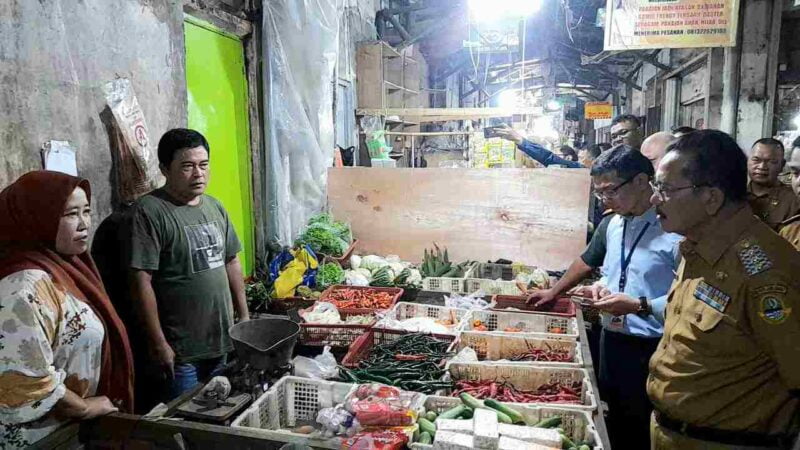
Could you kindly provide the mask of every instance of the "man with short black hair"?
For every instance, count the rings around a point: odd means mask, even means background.
[[[774,230],[778,230],[782,222],[783,222],[800,212],[800,200],[789,187],[781,183],[778,178],[785,164],[783,143],[773,138],[763,138],[754,143],[747,165],[750,181],[747,187],[748,192],[747,199],[754,213]]]
[[[647,363],[662,333],[663,312],[668,291],[678,265],[677,243],[681,237],[662,231],[650,201],[652,190],[649,183],[653,174],[653,166],[639,151],[627,146],[619,146],[602,154],[593,164],[591,174],[596,196],[617,214],[606,222],[604,253],[601,272],[603,276],[596,285],[577,289],[576,294],[592,297],[594,306],[603,312],[600,351],[600,395],[609,405],[609,433],[613,448],[649,449],[648,422],[651,407],[646,394]],[[533,293],[527,301],[539,304],[551,301],[578,282],[587,262],[580,258],[575,261],[566,274],[552,289]]]
[[[615,146],[624,144],[638,150],[642,144],[643,134],[641,128],[641,122],[636,116],[629,114],[625,114],[615,117],[612,121],[610,133],[611,145]]]
[[[747,158],[732,137],[717,130],[699,130],[682,137],[669,148],[656,174],[652,199],[664,230],[685,236],[679,247],[683,260],[669,296],[663,337],[651,359],[647,389],[655,409],[651,430],[652,448],[668,450],[699,449],[788,448],[798,431],[796,418],[800,412],[800,345],[800,299],[800,254],[754,216],[747,202]]]
[[[205,193],[209,175],[209,144],[199,132],[187,129],[173,129],[164,134],[158,145],[160,168],[166,179],[166,185],[139,199],[133,212],[129,264],[131,274],[133,302],[140,315],[150,346],[152,359],[166,381],[162,398],[166,401],[173,399],[224,368],[226,354],[234,349],[227,330],[233,324],[234,308],[240,321],[249,319],[245,297],[241,266],[237,256],[241,246],[227,212],[217,200]]]

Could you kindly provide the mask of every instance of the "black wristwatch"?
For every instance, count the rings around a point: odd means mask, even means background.
[[[651,309],[646,297],[642,296],[640,298],[639,296],[640,306],[636,314],[641,317],[645,317],[651,314]]]

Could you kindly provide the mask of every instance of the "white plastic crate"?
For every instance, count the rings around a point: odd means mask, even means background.
[[[448,327],[450,330],[449,334],[457,335],[461,326],[461,321],[468,312],[466,309],[406,302],[399,302],[374,327],[393,329],[386,326],[386,318],[392,319],[400,321],[419,317],[440,320],[448,319],[452,321],[453,325]]]
[[[493,363],[501,360],[505,363],[517,365],[529,365],[561,367],[583,367],[583,360],[578,341],[565,339],[556,339],[525,336],[517,336],[510,333],[497,335],[489,333],[463,331],[451,346],[450,351],[456,353],[464,348],[469,347],[473,349],[482,363]],[[508,359],[529,349],[542,349],[565,350],[572,358],[572,362],[564,362],[512,361]]]
[[[452,293],[464,293],[464,279],[462,278],[429,277],[423,279],[423,290],[428,291],[432,291]]]
[[[557,381],[564,383],[571,383],[579,380],[582,384],[581,395],[582,404],[552,403],[523,403],[523,405],[546,406],[554,406],[566,408],[593,411],[597,409],[597,399],[587,371],[582,368],[522,365],[497,363],[491,365],[480,363],[459,363],[453,362],[448,365],[443,379],[456,381],[461,380],[500,380],[509,383],[519,390],[532,391],[545,384]]]
[[[315,439],[303,434],[295,433],[290,430],[303,425],[315,423],[317,414],[321,409],[334,406],[342,402],[358,386],[354,384],[310,379],[291,376],[284,376],[260,397],[243,413],[232,422],[232,427],[255,429],[262,431],[271,438],[284,442],[302,442],[314,447],[329,448],[340,448],[341,440],[337,437],[329,439]]]
[[[593,450],[605,450],[590,413],[579,410],[558,407],[542,406],[510,405],[508,406],[520,413],[528,425],[533,425],[544,419],[555,416],[563,417],[560,427],[573,442],[584,441],[589,442]],[[460,399],[454,397],[428,396],[424,405],[426,410],[435,412],[439,414],[462,403]],[[416,450],[425,450],[432,449],[431,445],[414,443],[409,446]]]
[[[577,340],[579,335],[577,323],[575,317],[564,317],[532,313],[523,313],[487,310],[471,310],[462,321],[462,331],[474,331],[484,333],[507,334],[511,335],[541,337],[553,339],[564,339]],[[478,331],[474,329],[475,320],[480,320],[483,325],[487,327],[487,331]],[[507,332],[503,330],[510,327],[521,328],[521,332]]]
[[[487,295],[520,295],[522,294],[515,281],[496,280],[476,278],[467,278],[464,280],[465,288],[465,293],[470,294],[478,291],[482,291]]]

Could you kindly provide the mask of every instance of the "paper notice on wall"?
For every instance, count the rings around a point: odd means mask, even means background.
[[[62,141],[52,140],[45,143],[41,149],[43,166],[45,170],[56,171],[68,174],[73,176],[77,176],[77,172],[76,153],[68,141]]]
[[[658,49],[667,48],[695,48],[735,46],[740,0],[607,0],[605,29],[604,50]]]

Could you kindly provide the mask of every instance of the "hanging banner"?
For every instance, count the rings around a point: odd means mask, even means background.
[[[584,106],[584,116],[586,120],[612,119],[612,104],[609,102],[587,102]]]
[[[740,0],[607,0],[604,47],[605,51],[618,50],[677,48],[730,47],[735,46],[739,6]]]

